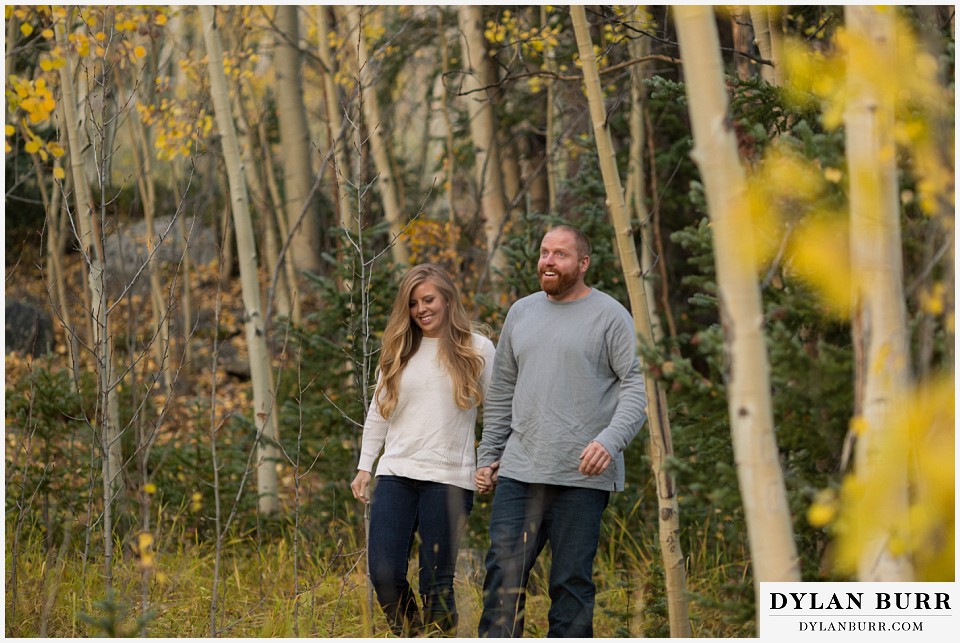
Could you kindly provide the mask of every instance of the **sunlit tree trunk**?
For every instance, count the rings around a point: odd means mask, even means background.
[[[405,218],[399,196],[397,180],[391,164],[387,124],[382,117],[376,90],[375,66],[369,58],[365,37],[362,32],[362,7],[351,7],[346,10],[350,31],[357,41],[357,76],[361,91],[361,105],[369,137],[369,143],[379,177],[377,181],[382,200],[384,212],[390,230],[392,258],[397,265],[402,266],[409,264],[409,253],[406,240],[402,235],[405,223]]]
[[[856,382],[862,407],[858,410],[866,428],[858,436],[856,466],[859,472],[880,471],[896,492],[888,498],[890,516],[906,516],[908,503],[906,459],[878,459],[877,452],[889,425],[889,406],[895,397],[907,390],[910,382],[900,229],[893,105],[882,90],[871,85],[871,69],[882,62],[864,57],[860,48],[861,55],[850,55],[847,60],[847,85],[849,98],[844,116],[846,135],[846,153],[850,177],[851,241],[851,270],[855,276],[853,306],[855,341],[863,358],[857,362]],[[911,561],[890,551],[890,540],[898,525],[890,524],[886,533],[865,544],[858,568],[858,578],[863,581],[909,581],[913,578]],[[862,38],[892,56],[897,51],[893,8],[876,8],[858,5],[845,7],[846,23],[852,38]]]
[[[257,257],[239,146],[232,114],[223,63],[223,56],[213,6],[203,5],[199,7],[207,53],[212,97],[216,120],[221,136],[236,235],[243,300],[246,334],[254,396],[253,419],[257,432],[257,472],[258,506],[261,512],[268,514],[275,512],[278,506],[276,465],[279,460],[279,452],[276,444],[278,436],[271,381],[270,361],[261,309]]]
[[[314,180],[312,169],[309,135],[302,88],[298,6],[285,4],[276,6],[276,23],[281,35],[277,39],[275,66],[277,78],[277,113],[280,129],[284,175],[285,212],[292,235],[290,246],[291,258],[298,271],[319,272],[321,267],[319,221],[317,198],[311,195]],[[298,293],[291,293],[295,299]]]
[[[737,218],[746,187],[728,111],[728,103],[713,9],[707,6],[675,6],[674,11],[683,63],[684,82],[688,99],[694,142],[693,156],[704,182],[712,230],[720,308],[724,334],[728,404],[735,461],[748,531],[755,589],[764,581],[800,581],[799,562],[773,428],[769,368],[763,333],[764,320],[753,252],[753,232],[749,222]]]
[[[61,89],[65,131],[68,144],[69,162],[74,184],[76,227],[82,256],[88,267],[88,282],[91,298],[91,314],[93,333],[93,350],[96,366],[99,400],[99,418],[94,417],[93,422],[100,421],[100,430],[103,484],[104,577],[107,588],[112,588],[113,535],[113,501],[120,488],[120,475],[122,471],[122,456],[120,438],[120,417],[113,372],[113,354],[105,282],[105,268],[100,227],[95,225],[93,199],[84,171],[84,160],[78,143],[81,139],[73,77],[74,61],[68,53],[60,70]],[[74,12],[67,9],[65,21],[55,20],[55,37],[63,52],[70,52],[66,30]]]
[[[475,156],[475,176],[483,221],[489,265],[494,272],[504,270],[505,258],[499,248],[500,232],[507,216],[504,182],[501,172],[500,151],[497,142],[497,129],[491,94],[496,77],[487,54],[487,43],[484,39],[481,6],[462,5],[457,10],[462,37],[461,46],[461,58],[464,72],[462,89],[469,113],[470,130]]]
[[[761,65],[761,78],[771,84],[779,86],[783,83],[782,70],[782,46],[783,38],[779,18],[779,11],[778,7],[759,5],[751,5],[749,9],[755,38],[761,57],[765,60],[770,61],[773,65]]]
[[[615,230],[617,244],[637,334],[650,346],[654,343],[650,310],[633,236],[633,231],[623,194],[602,94],[601,84],[584,7],[574,4],[570,9],[584,76],[584,81],[611,221]],[[679,508],[674,478],[665,468],[665,461],[673,453],[665,396],[656,379],[648,374],[646,378],[652,459],[657,485],[659,508],[659,535],[667,588],[671,637],[692,637],[686,588],[685,561],[680,543]]]

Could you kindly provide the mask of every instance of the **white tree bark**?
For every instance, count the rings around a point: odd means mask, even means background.
[[[899,212],[899,201],[894,134],[894,114],[892,102],[884,99],[884,92],[870,84],[868,69],[877,64],[875,59],[866,60],[861,52],[848,55],[847,82],[849,99],[844,116],[846,131],[846,153],[850,178],[851,268],[855,278],[852,308],[857,332],[855,338],[862,356],[856,377],[866,430],[858,436],[856,466],[858,472],[882,470],[884,479],[898,481],[890,486],[899,490],[889,498],[889,516],[906,516],[908,501],[906,459],[877,458],[877,450],[889,426],[889,406],[895,396],[907,390],[910,380]],[[887,534],[880,534],[864,547],[858,570],[860,581],[909,581],[913,579],[912,565],[906,557],[893,555],[888,549],[889,537],[897,526],[890,523]],[[893,10],[858,5],[845,7],[846,23],[852,37],[864,39],[894,55],[896,35]]]
[[[93,345],[98,384],[100,429],[103,484],[103,518],[105,582],[108,588],[112,586],[113,532],[112,503],[120,488],[120,478],[122,463],[119,404],[116,395],[113,368],[112,336],[110,330],[107,297],[105,291],[105,269],[102,240],[100,234],[101,226],[96,225],[93,207],[93,200],[84,170],[84,159],[78,143],[81,139],[73,77],[74,63],[72,55],[66,54],[64,65],[60,68],[61,96],[67,138],[70,170],[74,183],[76,221],[73,229],[79,231],[79,242],[82,255],[88,267],[88,284],[90,295]],[[65,25],[69,23],[73,11],[68,9],[65,21],[57,20],[54,26],[56,39],[63,52],[70,52]],[[98,417],[91,421],[96,424]]]
[[[768,358],[763,338],[763,313],[753,254],[753,230],[747,225],[738,225],[736,216],[746,189],[743,169],[738,158],[736,141],[729,121],[728,104],[713,9],[708,6],[678,6],[674,8],[695,146],[692,154],[704,181],[711,224],[727,362],[728,403],[735,461],[748,530],[755,588],[763,581],[800,581],[799,564],[773,426]]]
[[[585,85],[611,221],[615,229],[617,244],[637,334],[649,345],[654,342],[647,297],[633,236],[633,231],[622,189],[602,94],[602,89],[585,11],[583,5],[573,5],[570,9],[583,71]],[[685,560],[679,540],[679,507],[673,477],[664,468],[665,459],[673,453],[666,407],[666,397],[655,378],[647,375],[645,379],[648,396],[648,420],[650,429],[651,451],[658,493],[660,542],[666,579],[671,637],[692,637],[686,591]]]
[[[369,135],[370,146],[379,177],[377,182],[382,199],[385,217],[388,223],[391,239],[391,251],[394,262],[399,266],[406,266],[409,262],[409,253],[406,241],[402,235],[406,219],[404,215],[391,162],[386,125],[382,117],[378,98],[376,93],[374,67],[369,58],[365,38],[361,30],[361,14],[363,8],[356,6],[347,8],[347,15],[351,34],[357,39],[357,81],[361,88],[361,104]]]
[[[246,186],[244,180],[240,150],[230,104],[219,34],[215,20],[215,7],[203,4],[199,9],[209,62],[208,66],[216,121],[221,135],[235,230],[245,316],[245,325],[254,397],[253,418],[257,433],[257,472],[258,506],[261,512],[267,514],[274,513],[278,506],[276,465],[279,461],[279,451],[276,445],[278,434],[272,392],[270,362],[261,307],[257,257]]]
[[[276,22],[281,34],[277,39],[275,66],[277,77],[277,113],[283,150],[285,210],[289,227],[293,235],[290,244],[291,258],[298,271],[318,272],[321,267],[319,247],[319,219],[316,196],[311,196],[314,179],[312,170],[309,134],[301,82],[301,56],[299,48],[299,33],[298,6],[285,4],[276,6]]]
[[[762,58],[771,62],[772,65],[761,65],[761,78],[769,83],[777,86],[782,85],[782,32],[779,21],[777,18],[779,10],[774,7],[769,7],[761,5],[751,5],[749,9],[756,42]]]
[[[499,248],[499,235],[507,215],[504,183],[501,171],[500,152],[497,140],[497,130],[490,90],[484,89],[494,85],[496,79],[486,54],[487,45],[484,39],[481,6],[461,5],[458,9],[458,17],[462,35],[461,56],[464,73],[462,86],[468,110],[471,136],[475,154],[475,174],[482,215],[484,219],[484,230],[489,263],[494,272],[505,268],[505,258]]]
[[[317,6],[316,13],[319,35],[319,54],[323,67],[322,73],[330,144],[336,148],[333,156],[340,224],[342,229],[348,231],[356,231],[359,225],[352,213],[349,187],[350,179],[350,166],[344,143],[338,139],[342,124],[341,107],[337,86],[334,80],[336,66],[328,41],[328,35],[331,31],[327,6]]]

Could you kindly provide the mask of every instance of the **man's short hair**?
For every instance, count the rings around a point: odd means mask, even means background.
[[[578,254],[582,257],[589,256],[592,250],[591,244],[588,238],[584,232],[575,226],[568,224],[559,224],[551,228],[546,232],[551,232],[557,230],[562,230],[571,233],[575,237]]]

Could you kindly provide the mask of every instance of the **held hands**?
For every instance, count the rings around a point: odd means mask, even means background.
[[[372,477],[370,471],[359,470],[355,478],[350,486],[355,498],[365,504],[369,502],[368,491],[369,484]]]
[[[487,493],[491,491],[495,488],[497,481],[500,462],[498,461],[488,466],[479,468],[476,472],[475,477],[475,483],[479,493]]]
[[[591,441],[585,448],[579,457],[580,462],[579,469],[581,474],[589,476],[597,476],[603,473],[609,465],[612,460],[612,458],[608,451],[599,443],[595,441]]]

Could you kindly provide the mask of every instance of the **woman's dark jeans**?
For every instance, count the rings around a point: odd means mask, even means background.
[[[485,562],[486,572],[483,589],[483,611],[478,628],[479,638],[523,637],[526,589],[532,567],[547,542],[551,544],[552,560],[549,578],[549,593],[551,604],[548,614],[548,637],[592,637],[595,585],[592,578],[593,564],[597,549],[602,514],[608,502],[610,492],[593,489],[521,482],[500,476],[494,497],[489,528],[491,543]]]
[[[399,636],[413,636],[419,631],[421,621],[415,597],[407,579],[408,561],[416,531],[420,534],[419,561],[419,585],[424,608],[423,623],[449,634],[455,634],[458,619],[453,586],[459,541],[473,503],[473,492],[455,486],[386,475],[377,477],[372,499],[368,553],[369,572],[378,600],[394,633]]]

